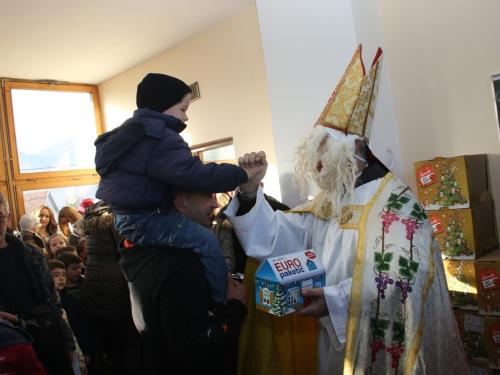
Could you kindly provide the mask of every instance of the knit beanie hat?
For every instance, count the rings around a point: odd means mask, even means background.
[[[27,214],[25,214],[21,216],[19,223],[20,228],[22,231],[27,230],[32,230],[38,223],[34,216]]]
[[[77,211],[82,215],[85,213],[85,209],[90,206],[94,204],[93,200],[89,198],[84,198],[78,207]]]
[[[140,83],[137,88],[136,102],[139,109],[143,108],[147,108],[154,111],[162,113],[173,106],[182,101],[185,95],[191,92],[190,88],[182,81],[176,78],[164,74],[154,73],[149,73]]]

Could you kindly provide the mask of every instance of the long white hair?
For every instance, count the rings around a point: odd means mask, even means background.
[[[354,140],[348,142],[332,138],[323,126],[316,126],[299,144],[295,152],[295,173],[294,180],[300,186],[302,194],[306,195],[307,180],[312,179],[322,191],[314,198],[314,205],[324,218],[340,218],[342,214],[342,208],[347,205],[354,205],[353,197],[357,171],[356,161],[354,157]],[[324,153],[320,155],[318,149],[324,144]],[[319,162],[323,168],[318,172]]]

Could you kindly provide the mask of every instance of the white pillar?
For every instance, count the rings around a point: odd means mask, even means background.
[[[306,200],[300,198],[300,191],[292,186],[293,164],[293,155],[295,147],[314,125],[353,55],[359,41],[368,44],[363,46],[365,64],[369,69],[377,47],[384,44],[378,13],[378,3],[374,5],[377,9],[376,13],[370,17],[368,10],[357,6],[357,0],[353,0],[354,4],[347,0],[313,0],[309,1],[293,0],[256,0],[269,95],[277,163],[283,202],[292,207]],[[379,89],[378,107],[376,111],[373,140],[382,139],[381,145],[374,148],[378,157],[384,162],[385,148],[390,147],[396,160],[394,169],[398,175],[400,167],[399,146],[390,93],[387,69],[384,65],[382,80]],[[381,121],[388,128],[376,135],[379,130]],[[385,111],[383,116],[378,115],[381,110]],[[307,193],[314,196],[314,189]],[[356,22],[358,16],[360,21]]]

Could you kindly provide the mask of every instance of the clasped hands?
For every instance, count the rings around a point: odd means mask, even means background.
[[[248,153],[238,159],[238,165],[244,169],[247,173],[248,177],[248,181],[244,183],[239,186],[240,190],[244,193],[250,193],[256,190],[264,177],[266,173],[268,164],[266,158],[265,152],[261,151],[256,153],[257,152]]]

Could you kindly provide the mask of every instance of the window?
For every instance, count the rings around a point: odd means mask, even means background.
[[[13,219],[12,226],[16,228],[20,215],[31,212],[36,207],[42,204],[50,206],[57,213],[64,206],[77,207],[83,198],[95,198],[95,192],[99,178],[95,170],[94,160],[95,152],[94,141],[102,131],[99,97],[97,86],[93,85],[1,79],[3,100],[0,105],[2,117],[1,128],[1,148],[4,158],[4,163],[0,163],[0,190],[5,193],[12,207]]]
[[[48,205],[53,211],[57,217],[62,207],[68,206],[77,210],[79,205],[83,199],[88,198],[94,200],[97,187],[97,185],[83,185],[81,186],[71,186],[65,187],[30,190],[23,190],[23,196],[24,208],[26,213],[32,213],[39,205]]]
[[[193,146],[191,148],[193,155],[197,156],[205,163],[211,162],[236,164],[236,160],[232,137],[230,137]]]
[[[265,288],[263,290],[263,297],[262,301],[264,304],[271,305],[270,297],[270,293],[269,289]]]
[[[92,98],[92,94],[88,92],[59,92],[29,89],[11,89],[15,140],[20,174],[94,168],[93,151],[94,147],[93,143],[97,135]]]
[[[295,287],[288,290],[288,304],[291,305],[298,304],[300,301],[300,297],[299,288]]]

